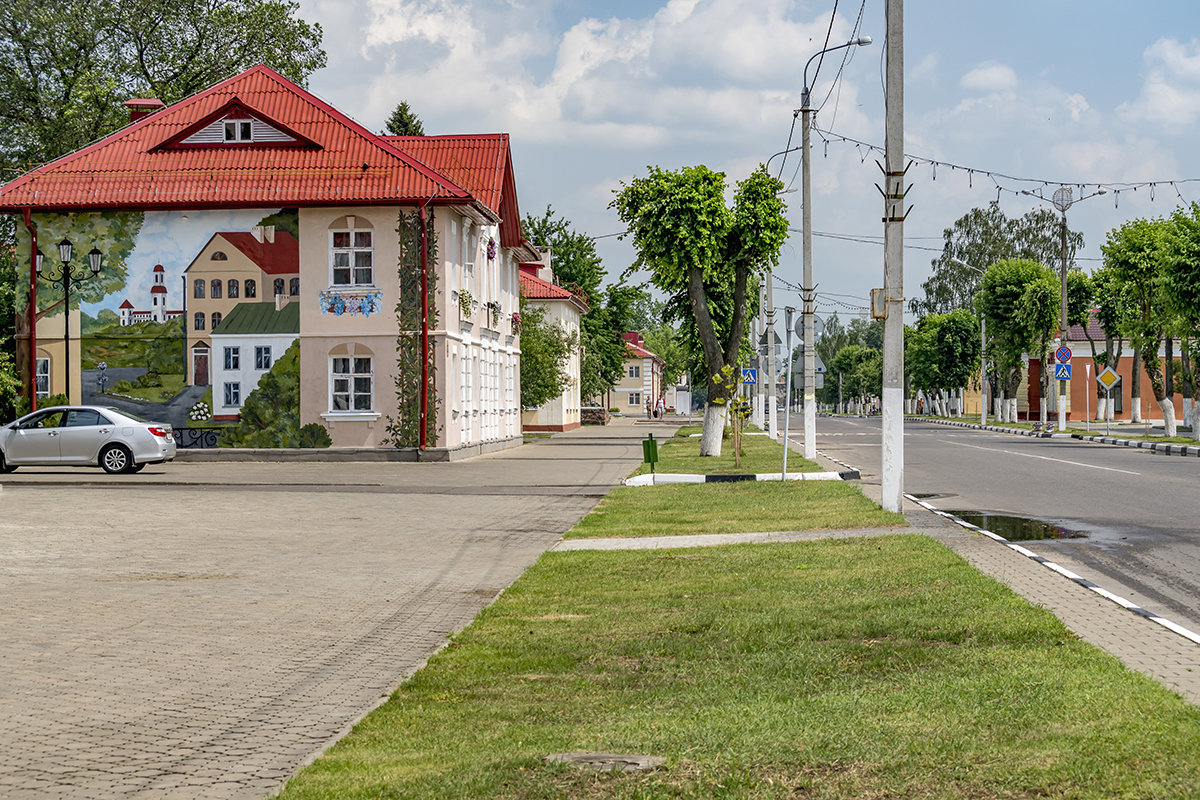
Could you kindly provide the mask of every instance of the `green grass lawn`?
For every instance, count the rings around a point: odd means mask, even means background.
[[[564,538],[611,536],[629,537],[765,531],[779,531],[908,525],[901,515],[885,511],[868,499],[855,487],[839,481],[771,482],[677,484],[646,487],[624,487],[613,490],[599,504],[596,509],[565,534]]]
[[[779,473],[782,467],[782,445],[766,435],[744,435],[740,466],[734,466],[734,451],[732,439],[727,437],[722,444],[722,454],[717,457],[700,457],[700,439],[691,436],[701,432],[703,426],[693,425],[680,427],[673,438],[658,440],[660,461],[655,465],[655,472],[664,473],[709,474],[738,474]],[[788,472],[809,472],[821,470],[820,466],[791,451],[788,458]],[[643,463],[634,474],[642,474],[650,472],[649,466]],[[747,426],[747,432],[754,432],[758,429]]]
[[[1048,611],[1033,607],[929,538],[901,535],[870,539],[664,551],[550,553],[544,557],[354,731],[290,782],[281,796],[287,800],[326,798],[489,798],[531,800],[558,798],[896,799],[1113,798],[1194,798],[1200,782],[1200,710],[1075,637]],[[544,762],[546,754],[572,751],[652,754],[668,759],[658,772],[596,774]]]

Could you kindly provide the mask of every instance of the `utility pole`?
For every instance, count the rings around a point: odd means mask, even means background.
[[[854,46],[866,46],[872,42],[871,36],[863,36],[857,39],[820,51],[812,56],[806,64],[803,75],[802,108],[802,230],[803,286],[801,287],[803,300],[804,390],[803,420],[804,424],[803,456],[811,460],[816,458],[815,441],[816,437],[815,366],[815,287],[813,283],[812,252],[810,135],[812,110],[810,104],[810,88],[807,81],[807,70],[812,61],[823,53]]]
[[[885,312],[883,349],[882,412],[882,508],[899,513],[903,506],[903,378],[904,374],[903,319],[904,296],[903,281],[903,227],[905,212],[903,110],[904,106],[903,55],[903,0],[886,0],[886,102],[884,238],[885,242],[884,291]]]
[[[766,299],[767,363],[767,421],[770,434],[772,438],[778,438],[777,411],[777,360],[775,346],[775,337],[774,321],[775,309],[773,303],[773,277],[769,272],[766,276]]]
[[[1066,211],[1072,203],[1072,193],[1070,187],[1063,187],[1056,191],[1054,198],[1055,205],[1059,207],[1061,212],[1061,261],[1060,336],[1060,345],[1066,345],[1068,326],[1067,260],[1067,228]],[[1059,395],[1057,429],[1060,433],[1066,431],[1067,380],[1059,380]]]

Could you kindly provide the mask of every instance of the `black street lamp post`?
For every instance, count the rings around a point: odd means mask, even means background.
[[[35,268],[38,277],[53,285],[62,285],[64,297],[64,366],[66,397],[70,403],[70,363],[69,350],[70,328],[70,297],[71,285],[95,277],[101,271],[102,253],[94,247],[88,254],[88,272],[78,275],[72,268],[71,263],[73,251],[73,244],[65,238],[57,244],[61,265],[57,275],[50,274],[50,270],[42,268],[44,257],[40,250],[36,254]]]

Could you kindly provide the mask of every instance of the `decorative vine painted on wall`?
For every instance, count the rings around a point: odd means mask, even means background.
[[[388,442],[397,447],[417,447],[419,443],[421,373],[421,276],[420,241],[421,227],[417,213],[406,214],[402,211],[399,215],[396,231],[399,238],[400,250],[397,271],[399,287],[399,299],[395,308],[399,333],[397,337],[397,366],[395,382],[397,407],[395,416],[387,415]],[[435,300],[437,294],[437,271],[432,267],[437,261],[437,243],[432,210],[427,219],[427,259],[430,266],[428,274],[429,316],[428,323],[430,330],[439,327]],[[431,346],[428,368],[429,374],[428,415],[426,422],[427,445],[436,445],[438,438],[437,426],[439,399],[436,386],[435,363]]]
[[[331,313],[338,316],[349,314],[354,315],[361,314],[366,317],[381,310],[382,304],[382,292],[378,290],[353,292],[327,290],[319,293],[319,305],[322,313]]]

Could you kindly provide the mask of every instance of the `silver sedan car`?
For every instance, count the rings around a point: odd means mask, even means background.
[[[0,428],[0,473],[10,472],[20,466],[99,466],[109,473],[137,472],[147,464],[173,460],[177,451],[172,426],[148,421],[114,408],[89,406],[57,406],[36,411]]]

